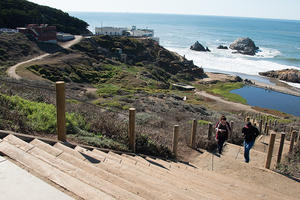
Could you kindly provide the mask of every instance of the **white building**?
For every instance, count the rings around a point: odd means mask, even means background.
[[[129,32],[131,32],[131,36],[136,37],[154,37],[154,30],[150,29],[133,29]]]
[[[159,44],[159,39],[158,37],[154,37],[154,30],[152,29],[137,29],[136,26],[132,26],[132,28],[113,27],[96,27],[95,30],[95,35],[100,35],[119,36],[127,36],[145,38],[150,38],[158,42]]]
[[[125,34],[128,30],[128,28],[114,27],[96,27],[95,30],[95,34],[98,35],[104,35],[117,36],[121,36]]]
[[[57,32],[56,38],[57,36],[57,40],[65,42],[63,41],[69,41],[75,39],[75,36],[67,33],[63,33],[59,32],[58,34]]]
[[[16,29],[4,28],[0,28],[0,33],[16,33],[19,31]]]

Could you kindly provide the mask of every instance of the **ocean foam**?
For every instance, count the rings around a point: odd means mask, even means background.
[[[300,69],[295,66],[290,66],[277,63],[273,62],[254,56],[250,56],[238,54],[232,54],[232,50],[227,50],[211,49],[211,52],[201,52],[193,51],[187,48],[168,48],[169,50],[174,51],[185,57],[189,60],[193,60],[195,65],[200,67],[212,69],[227,72],[235,72],[245,74],[254,75],[258,75],[259,72],[263,72],[273,70],[280,70],[290,68]]]
[[[260,48],[260,52],[259,50],[255,56],[258,57],[269,58],[273,58],[282,54],[281,53],[279,50],[267,48]]]

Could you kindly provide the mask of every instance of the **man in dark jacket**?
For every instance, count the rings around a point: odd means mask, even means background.
[[[243,126],[242,132],[244,135],[244,154],[245,162],[248,163],[249,163],[250,158],[249,157],[250,150],[253,146],[255,142],[256,137],[260,134],[259,133],[258,129],[254,126],[252,126],[251,122],[247,122],[246,126],[244,128]]]

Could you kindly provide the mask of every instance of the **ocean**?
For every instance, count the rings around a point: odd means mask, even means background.
[[[96,27],[107,26],[130,27],[134,25],[138,28],[147,28],[154,29],[156,37],[160,37],[160,44],[169,50],[176,52],[190,60],[193,60],[196,65],[203,67],[205,71],[218,72],[223,72],[231,74],[235,74],[264,81],[258,74],[260,72],[290,68],[300,68],[300,21],[294,20],[267,19],[211,16],[189,15],[153,14],[113,13],[112,13],[69,12],[69,14],[84,20],[89,23],[89,30],[94,32]],[[240,37],[250,37],[261,50],[254,56],[250,56],[238,54],[233,54],[231,50],[221,50],[216,47],[220,45],[229,46],[233,41]],[[210,52],[197,52],[189,49],[197,40],[212,51]],[[300,84],[290,84],[299,88]]]

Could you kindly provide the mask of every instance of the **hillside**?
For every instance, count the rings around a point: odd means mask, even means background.
[[[20,33],[12,34],[3,33],[1,34],[0,35],[0,74],[3,75],[9,66],[11,66],[21,61],[30,59],[31,58],[39,55],[46,52],[51,53],[61,50],[63,49],[57,45],[53,44],[39,43],[35,41],[30,40],[29,38],[24,35]]]
[[[56,26],[57,31],[69,33],[74,34],[84,34],[89,32],[87,29],[88,24],[80,19],[70,16],[69,14],[57,9],[51,8],[47,6],[41,6],[37,4],[23,0],[0,0],[0,27],[11,28],[22,27],[26,24],[47,24]]]
[[[205,76],[203,69],[196,66],[193,63],[178,55],[165,49],[152,40],[148,39],[137,39],[124,37],[96,36],[91,38],[87,38],[72,47],[73,50],[66,53],[55,54],[44,64],[32,65],[28,69],[49,80],[54,81],[63,80],[67,82],[86,83],[100,84],[103,83],[109,83],[113,84],[121,80],[131,80],[132,87],[141,87],[153,85],[156,88],[169,88],[172,82],[185,81],[191,81]]]

